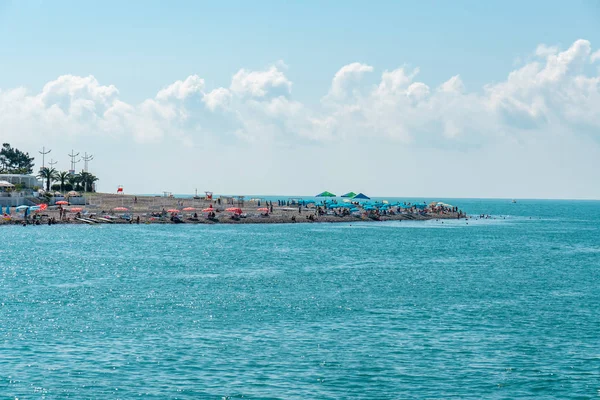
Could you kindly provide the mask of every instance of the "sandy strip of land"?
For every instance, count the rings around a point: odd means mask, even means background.
[[[52,205],[43,211],[38,212],[40,223],[47,224],[49,219],[61,224],[84,224],[94,221],[98,223],[135,224],[139,222],[144,224],[155,223],[169,224],[180,223],[229,224],[272,223],[353,222],[360,221],[419,220],[442,219],[455,219],[466,216],[453,211],[431,210],[424,214],[416,210],[397,213],[394,209],[394,214],[376,215],[363,212],[358,215],[317,215],[316,207],[280,206],[274,201],[272,212],[266,202],[254,200],[239,201],[233,198],[223,198],[219,200],[194,199],[190,198],[184,199],[160,196],[142,196],[96,193],[85,195],[85,205],[62,205],[63,210],[70,210],[74,208],[83,208],[79,215],[81,219],[77,218],[77,212],[67,212],[61,216],[60,207]],[[23,223],[23,214],[12,211],[10,219],[4,217],[0,224]],[[233,218],[234,214],[225,210],[232,207],[241,208],[242,218]],[[212,207],[215,218],[210,218],[207,212],[201,210]],[[167,210],[179,210],[176,222],[171,217],[175,214]],[[269,208],[269,213],[257,210],[263,207]],[[184,211],[187,207],[195,210]]]

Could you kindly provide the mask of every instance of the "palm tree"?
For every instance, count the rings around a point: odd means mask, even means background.
[[[97,177],[90,173],[83,171],[79,174],[80,179],[85,191],[90,191],[90,192],[94,191],[93,188],[94,183],[99,180]]]
[[[52,181],[56,180],[57,178],[57,170],[53,168],[49,168],[45,167],[40,170],[40,171],[38,175],[41,179],[45,179],[46,181],[46,191],[49,192]]]
[[[63,171],[58,173],[56,178],[60,183],[60,191],[63,192],[64,188],[65,182],[67,182],[69,177],[69,172],[65,171]]]
[[[69,174],[69,176],[67,180],[73,187],[74,190],[79,190],[81,189],[80,184],[81,180],[80,179],[80,175],[78,174]]]

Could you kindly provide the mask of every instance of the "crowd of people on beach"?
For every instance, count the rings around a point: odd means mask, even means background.
[[[132,196],[128,207],[123,207],[123,202],[120,198],[118,203],[110,202],[110,207],[95,211],[93,206],[76,207],[50,206],[47,211],[31,213],[28,218],[27,213],[14,215],[4,214],[4,222],[20,223],[22,218],[24,224],[40,224],[42,219],[49,224],[60,223],[179,223],[187,222],[206,223],[228,222],[253,223],[284,222],[299,222],[299,218],[306,222],[325,221],[329,222],[354,220],[354,218],[366,220],[462,218],[467,215],[457,207],[439,202],[433,202],[428,205],[424,203],[389,203],[385,201],[358,201],[347,199],[304,200],[300,199],[275,200],[253,199],[246,201],[232,198],[204,200],[200,202],[190,199],[176,199],[177,206],[162,202],[163,209],[156,210],[155,201],[147,197]]]

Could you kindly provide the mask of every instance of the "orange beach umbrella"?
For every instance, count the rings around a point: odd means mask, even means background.
[[[226,211],[231,212],[237,214],[242,214],[242,212],[241,208],[231,207],[229,208],[227,208]]]
[[[211,212],[215,210],[211,207],[210,208],[206,208],[201,211],[205,212]]]
[[[184,210],[182,211],[193,211],[197,210],[193,207],[187,207],[182,209]]]
[[[258,208],[258,211],[264,212],[268,212],[270,210],[267,208]]]
[[[128,208],[124,207],[117,207],[112,210],[116,211],[128,211]]]
[[[54,204],[61,205],[66,205],[70,204],[66,201],[62,200],[58,201]]]
[[[170,209],[166,211],[169,213],[177,213],[181,212],[177,209]]]
[[[80,207],[74,207],[76,208],[72,208],[68,211],[73,212],[80,212],[84,209]]]

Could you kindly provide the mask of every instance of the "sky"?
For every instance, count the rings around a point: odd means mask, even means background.
[[[88,170],[99,177],[98,191],[113,192],[122,184],[126,193],[190,193],[208,191],[223,194],[312,195],[327,190],[340,194],[351,191],[377,196],[435,197],[600,199],[597,174],[600,169],[600,3],[592,1],[438,1],[406,2],[228,1],[214,2],[104,1],[100,2],[0,0],[0,140],[36,156],[36,167],[41,166],[41,148],[52,149],[45,159],[59,162],[54,167],[68,171],[71,151],[94,155]]]

